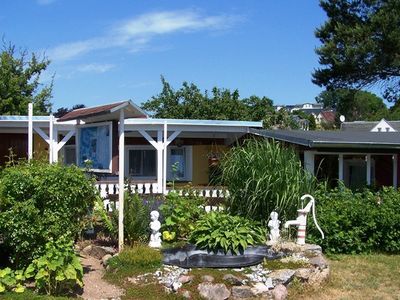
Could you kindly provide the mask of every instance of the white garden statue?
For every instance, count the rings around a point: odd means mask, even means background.
[[[274,211],[270,213],[270,216],[271,218],[268,223],[269,231],[270,231],[269,238],[271,243],[275,243],[279,241],[280,237],[280,231],[279,229],[281,221],[279,220],[278,219],[278,213]]]
[[[152,210],[150,214],[151,220],[150,225],[151,233],[149,245],[149,247],[156,248],[161,248],[161,233],[159,232],[161,227],[161,224],[158,219],[159,217],[159,212],[155,210],[153,212]]]

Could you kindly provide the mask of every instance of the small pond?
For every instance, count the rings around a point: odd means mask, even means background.
[[[263,245],[257,246],[250,246],[242,254],[235,255],[230,252],[225,254],[222,250],[216,253],[205,250],[197,249],[195,245],[188,244],[184,246],[177,248],[163,250],[163,263],[169,265],[173,265],[185,268],[238,268],[256,265],[262,262],[264,258],[269,259],[276,259],[281,258],[286,255],[282,252],[275,252],[268,246]]]

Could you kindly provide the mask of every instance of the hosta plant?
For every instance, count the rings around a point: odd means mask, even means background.
[[[44,255],[34,260],[28,267],[25,272],[26,278],[33,278],[35,282],[35,286],[40,292],[44,292],[49,295],[56,295],[70,292],[76,285],[82,287],[83,269],[79,260],[73,249],[73,242],[64,236],[62,236],[56,241],[51,240],[46,244],[45,249],[46,250]]]
[[[266,240],[266,230],[258,222],[254,222],[243,217],[237,216],[233,216],[224,212],[212,212],[205,215],[199,220],[196,223],[193,231],[190,236],[190,242],[194,243],[197,247],[211,251],[217,252],[219,250],[223,250],[226,254],[229,250],[233,254],[238,254],[243,252],[248,246],[252,245],[263,244]]]
[[[24,272],[20,270],[14,271],[9,268],[4,268],[6,269],[0,269],[0,294],[6,291],[13,291],[17,293],[21,293],[24,292],[25,288],[24,289],[23,283],[25,279],[24,274]]]

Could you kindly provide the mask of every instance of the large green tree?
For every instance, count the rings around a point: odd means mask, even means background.
[[[238,90],[231,91],[228,89],[223,89],[214,87],[211,92],[206,91],[203,93],[195,84],[184,82],[179,90],[174,90],[164,77],[160,77],[163,85],[161,93],[142,104],[142,108],[148,112],[153,117],[159,118],[192,119],[229,120],[249,120],[260,121],[269,113],[273,111],[272,100],[266,97],[262,97],[252,96],[248,98],[241,99]]]
[[[320,4],[329,18],[321,27],[316,30],[316,36],[321,41],[322,45],[316,49],[321,67],[315,70],[313,74],[313,82],[329,89],[345,88],[354,89],[376,85],[381,88],[384,96],[387,100],[397,102],[400,98],[400,0],[321,0]]]
[[[321,92],[319,96],[316,97],[316,101],[324,105],[324,107],[329,107],[336,108],[337,114],[338,116],[343,115],[346,117],[346,121],[367,120],[374,121],[386,117],[388,114],[388,110],[382,99],[371,92],[348,89],[339,89],[337,90],[325,91]]]
[[[46,69],[50,62],[46,57],[40,57],[33,53],[28,55],[27,51],[17,51],[14,45],[7,45],[3,43],[3,48],[0,54],[0,115],[26,115],[28,112],[28,103],[33,102],[34,114],[49,114],[51,107],[50,99],[52,96],[52,82],[47,85],[40,84],[40,76]]]

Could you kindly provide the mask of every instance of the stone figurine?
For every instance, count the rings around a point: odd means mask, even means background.
[[[278,213],[274,211],[270,213],[270,216],[271,218],[268,223],[269,230],[270,232],[269,237],[270,241],[274,243],[279,241],[280,237],[280,231],[279,229],[281,221],[279,220],[278,219]]]
[[[159,212],[155,210],[153,212],[152,210],[150,214],[151,220],[150,225],[151,233],[149,245],[149,247],[156,248],[161,248],[161,233],[159,232],[161,227],[161,224],[159,220],[158,221],[159,216]]]

